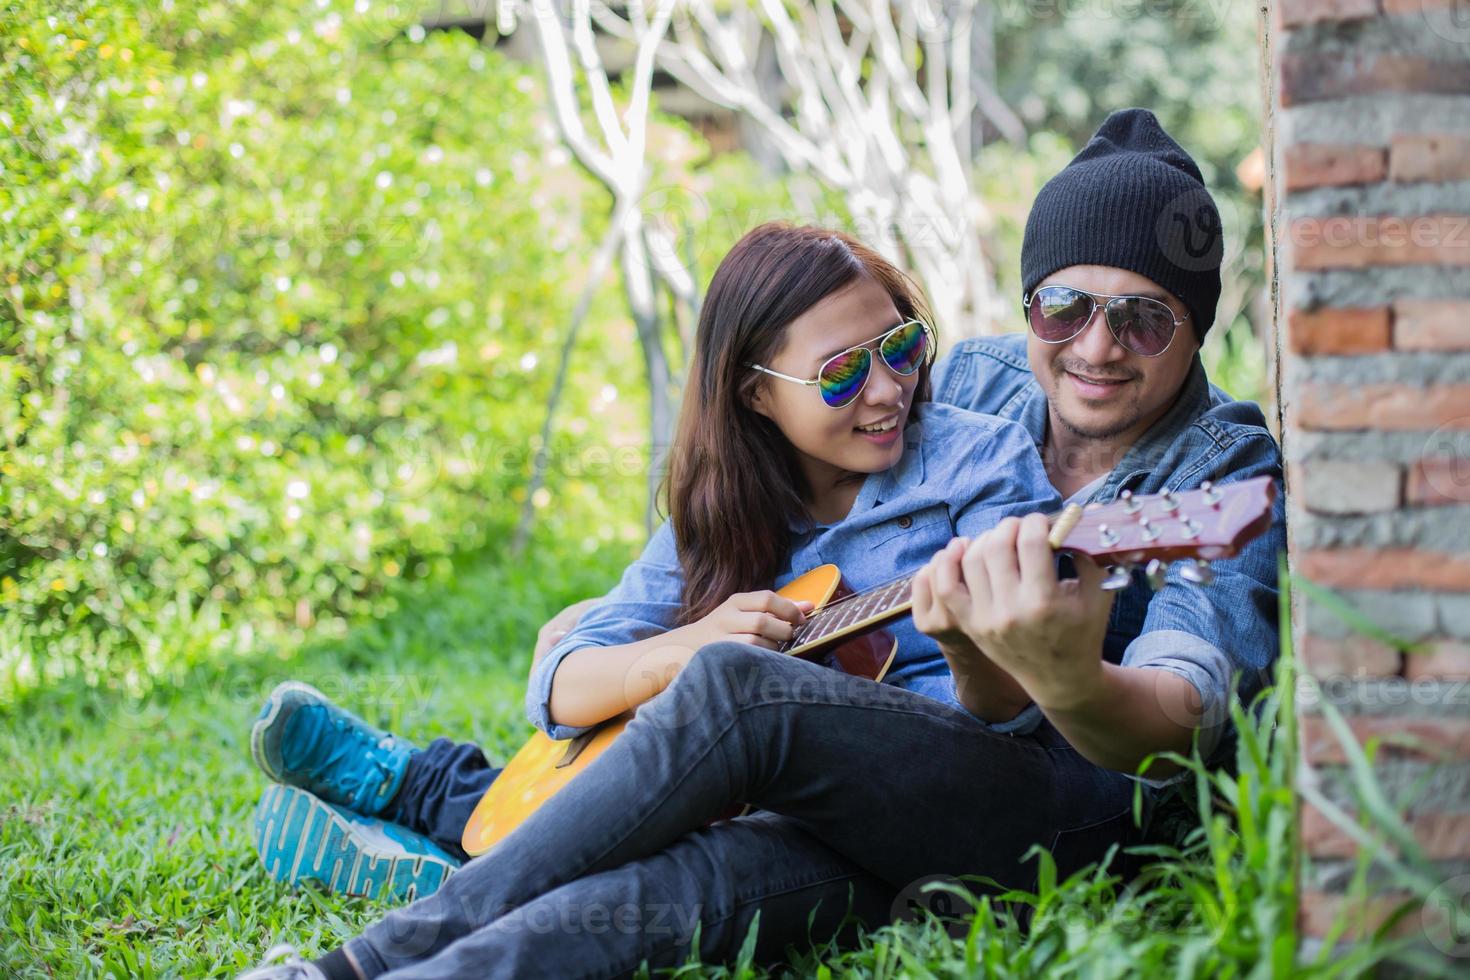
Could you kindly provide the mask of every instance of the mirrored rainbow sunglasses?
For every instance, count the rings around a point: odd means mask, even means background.
[[[899,376],[911,376],[934,357],[935,346],[932,329],[921,320],[911,319],[894,327],[877,337],[836,354],[821,365],[817,377],[810,379],[796,378],[753,363],[749,367],[782,379],[807,386],[817,385],[824,403],[835,409],[846,407],[861,393],[871,375],[873,359],[870,347],[876,340],[878,354],[889,369]]]

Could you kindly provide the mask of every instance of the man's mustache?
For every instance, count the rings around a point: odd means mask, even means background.
[[[1135,379],[1139,376],[1136,372],[1119,375],[1107,370],[1098,370],[1084,362],[1072,362],[1060,360],[1053,362],[1055,370],[1065,371],[1099,381],[1130,381]]]

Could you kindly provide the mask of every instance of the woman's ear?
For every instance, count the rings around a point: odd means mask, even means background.
[[[771,411],[767,387],[764,383],[758,382],[753,391],[747,399],[747,404],[750,409],[763,416],[774,421]]]

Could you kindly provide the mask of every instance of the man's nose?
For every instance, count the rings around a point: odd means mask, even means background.
[[[1099,304],[1083,329],[1070,343],[1071,353],[1091,364],[1104,364],[1127,357],[1127,351],[1118,343],[1107,322],[1104,308]]]

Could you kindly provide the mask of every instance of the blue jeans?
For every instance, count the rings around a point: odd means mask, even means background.
[[[1036,866],[1021,856],[1035,842],[1052,850],[1061,876],[1103,856],[1109,845],[1135,843],[1142,837],[1130,814],[1135,781],[1086,761],[1046,722],[1022,737],[992,732],[965,712],[920,695],[742,644],[718,643],[701,649],[662,695],[644,704],[616,743],[495,848],[468,863],[433,895],[391,912],[345,946],[368,977],[518,976],[625,977],[645,961],[655,969],[683,963],[700,925],[699,954],[706,962],[732,959],[757,911],[761,912],[758,958],[778,956],[788,942],[829,939],[854,923],[881,925],[927,878],[982,875],[1006,887],[1035,888]],[[765,811],[705,827],[735,802],[747,802]],[[1145,825],[1153,799],[1145,788]]]
[[[429,837],[439,846],[462,861],[469,860],[461,844],[464,829],[477,804],[501,770],[491,766],[481,749],[472,743],[458,743],[440,737],[412,756],[398,792],[378,817]]]

